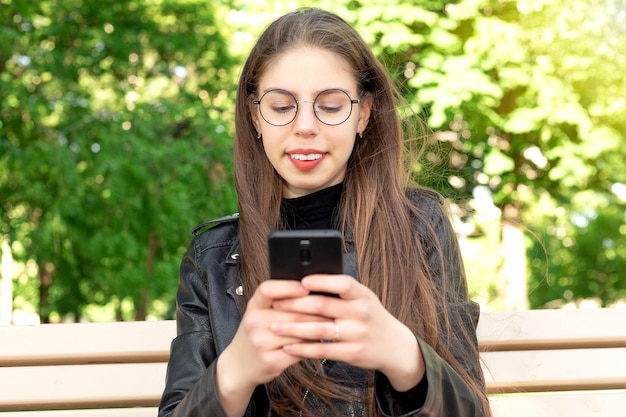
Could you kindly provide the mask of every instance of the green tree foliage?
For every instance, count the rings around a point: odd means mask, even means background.
[[[626,156],[626,82],[622,72],[626,64],[626,5],[623,0],[491,0],[280,1],[114,0],[104,3],[91,0],[0,0],[0,234],[10,241],[16,260],[26,262],[27,276],[36,276],[36,283],[18,283],[16,297],[40,305],[42,316],[89,313],[88,306],[105,304],[117,311],[117,318],[164,316],[171,309],[179,260],[189,240],[188,230],[198,221],[236,210],[231,174],[232,108],[237,71],[257,33],[274,17],[297,5],[322,7],[340,13],[358,29],[393,75],[406,101],[402,115],[420,114],[436,133],[429,139],[415,178],[456,201],[468,271],[474,295],[488,299],[493,308],[507,308],[505,289],[513,276],[525,282],[528,258],[528,300],[535,307],[595,296],[605,304],[626,296],[624,267]]]
[[[422,112],[436,131],[431,148],[426,154],[426,169],[421,169],[420,181],[440,189],[461,202],[466,197],[465,217],[474,217],[475,234],[482,236],[492,235],[480,227],[493,227],[493,223],[476,220],[477,190],[489,190],[502,215],[502,228],[523,224],[527,231],[534,231],[548,243],[548,276],[545,262],[533,260],[531,280],[533,306],[540,306],[553,298],[578,298],[597,294],[606,303],[623,296],[624,274],[617,272],[601,286],[592,283],[599,271],[618,270],[620,256],[607,257],[609,252],[596,250],[608,241],[617,242],[619,237],[592,233],[593,223],[567,231],[573,245],[563,246],[562,241],[551,234],[556,228],[545,228],[555,217],[556,212],[562,213],[566,222],[581,216],[590,216],[603,224],[608,224],[610,215],[617,234],[623,238],[625,202],[612,192],[613,187],[626,181],[623,165],[626,158],[626,85],[620,69],[626,62],[626,7],[622,0],[568,2],[561,0],[462,0],[454,2],[423,1],[414,3],[395,1],[393,6],[367,3],[355,9],[353,18],[363,26],[384,62],[390,64],[414,109]],[[507,236],[522,236],[503,233],[500,269],[509,278],[522,272],[518,277],[525,281],[524,263],[510,261],[526,257],[518,242],[507,242]],[[605,262],[596,261],[586,267],[559,268],[568,253],[590,262],[593,256],[600,256]],[[493,264],[491,251],[469,261],[469,270],[482,269],[483,257]],[[544,197],[551,201],[554,212],[540,212],[536,209]],[[445,172],[448,184],[443,183],[433,172]],[[594,247],[594,251],[581,258],[581,252]],[[570,284],[579,281],[589,283],[587,287]],[[608,201],[612,203],[613,213],[607,213]],[[583,197],[586,204],[574,204]]]
[[[595,299],[603,305],[626,297],[626,285],[623,272],[626,267],[626,226],[624,218],[624,201],[619,201],[617,197],[598,196],[596,192],[591,191],[577,195],[573,203],[575,214],[570,216],[563,208],[555,208],[557,215],[552,218],[545,216],[539,216],[544,222],[544,248],[535,241],[530,253],[535,255],[531,263],[533,271],[541,271],[543,279],[531,280],[530,302],[534,305],[543,305],[548,299],[557,306],[581,298]],[[541,256],[542,251],[549,253],[550,257]],[[542,209],[536,208],[538,212]]]
[[[4,0],[0,9],[2,37],[0,60],[1,121],[0,128],[0,180],[2,235],[9,236],[17,260],[35,260],[38,267],[39,301],[41,317],[46,321],[51,314],[83,316],[86,305],[109,303],[116,309],[118,318],[144,318],[149,313],[162,314],[170,307],[179,262],[194,222],[236,209],[231,177],[230,107],[235,66],[215,22],[214,11],[206,1],[143,1],[45,0],[34,2]],[[161,299],[165,303],[159,310],[153,301]],[[131,306],[125,314],[123,304]]]

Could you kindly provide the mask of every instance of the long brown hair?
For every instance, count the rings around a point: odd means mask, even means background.
[[[463,358],[455,358],[445,341],[458,337],[471,350],[476,348],[471,336],[458,334],[462,330],[449,328],[449,317],[455,313],[447,309],[446,295],[458,290],[444,287],[448,284],[446,263],[461,263],[460,259],[444,259],[445,245],[454,239],[451,232],[444,242],[438,238],[428,216],[407,197],[406,143],[397,109],[398,94],[385,70],[356,31],[338,16],[318,9],[306,8],[290,13],[274,21],[258,39],[242,69],[236,100],[235,179],[239,199],[241,256],[240,268],[244,291],[244,305],[262,280],[268,277],[266,237],[271,230],[284,227],[280,215],[280,204],[283,197],[283,182],[266,157],[251,117],[250,102],[257,92],[259,78],[270,64],[283,53],[299,46],[313,46],[334,52],[349,64],[360,87],[372,102],[370,118],[362,139],[357,139],[346,173],[340,212],[341,228],[352,235],[355,245],[360,281],[378,296],[385,308],[427,342],[448,362],[483,401],[484,414],[489,415],[489,409],[480,373],[468,372],[462,364]],[[269,385],[273,411],[278,415],[315,415],[315,410],[307,410],[303,398],[309,392],[332,406],[333,398],[358,401],[341,390],[339,384],[324,378],[312,378],[312,374],[319,371],[319,366],[304,361],[289,368]],[[369,382],[369,416],[379,415],[373,399],[373,388]],[[430,271],[427,250],[438,255],[437,271]],[[416,224],[422,225],[423,233],[416,233]]]

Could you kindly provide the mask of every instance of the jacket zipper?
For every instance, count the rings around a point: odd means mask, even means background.
[[[301,409],[299,415],[301,417],[302,417],[302,408],[303,408],[307,397],[309,393],[309,389],[307,388],[305,392],[303,397]],[[328,359],[324,359],[321,362],[322,367]]]

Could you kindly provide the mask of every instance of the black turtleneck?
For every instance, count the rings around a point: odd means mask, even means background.
[[[281,214],[286,223],[288,229],[336,229],[338,209],[340,199],[343,192],[343,184],[341,183],[304,196],[288,199],[283,199],[281,206]]]

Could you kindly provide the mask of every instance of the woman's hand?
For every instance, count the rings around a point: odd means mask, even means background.
[[[302,338],[292,335],[280,335],[270,330],[273,323],[313,322],[327,319],[303,312],[273,309],[273,304],[281,300],[295,300],[307,296],[309,291],[304,288],[299,281],[287,280],[268,280],[261,283],[249,301],[241,322],[232,342],[217,359],[217,388],[221,403],[228,415],[232,417],[243,415],[256,386],[273,380],[288,367],[303,359],[301,356],[294,355],[283,349],[285,345],[304,342]]]
[[[320,275],[306,276],[301,282],[303,288],[310,291],[338,294],[339,298],[318,295],[296,298],[278,299],[273,302],[273,308],[278,311],[321,318],[313,321],[299,320],[274,321],[271,330],[277,336],[282,336],[283,349],[290,357],[313,358],[324,358],[342,361],[361,368],[377,370],[385,374],[394,388],[399,391],[405,391],[415,386],[423,377],[425,370],[423,359],[415,336],[410,329],[398,320],[382,306],[381,302],[371,290],[348,275]]]

